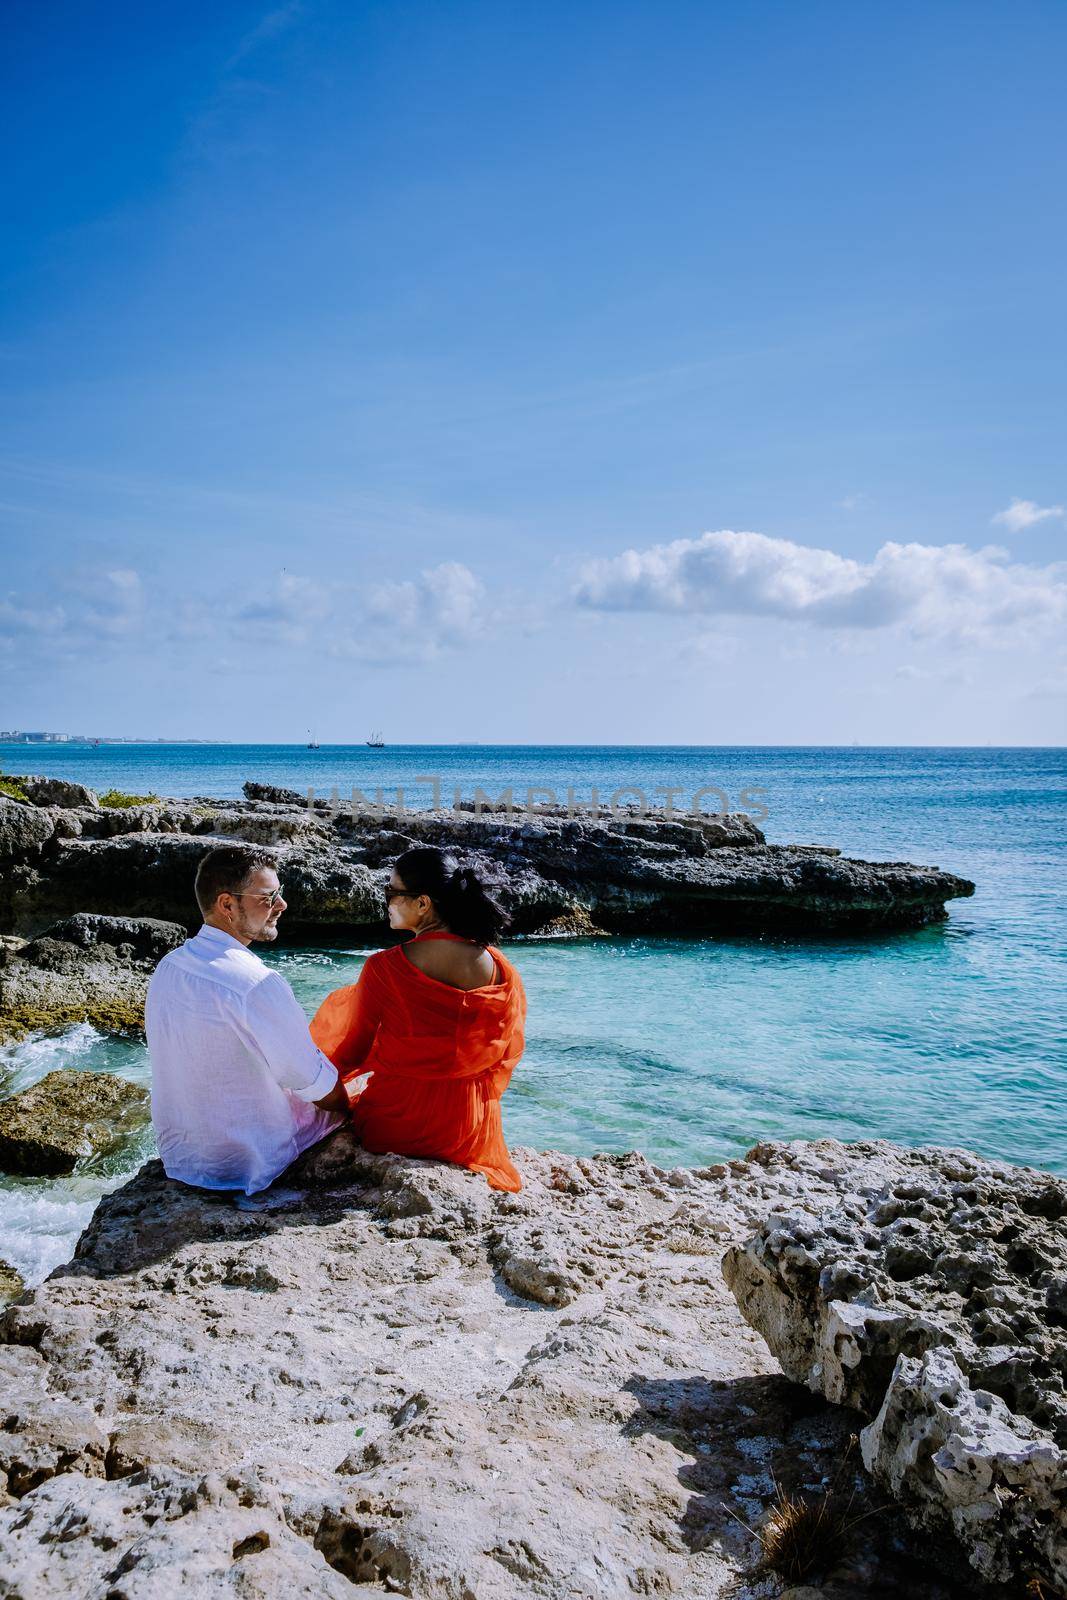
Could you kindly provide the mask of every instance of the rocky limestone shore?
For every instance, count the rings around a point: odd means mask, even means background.
[[[381,930],[386,869],[402,850],[423,843],[449,848],[477,866],[512,915],[514,931],[706,932],[724,927],[802,931],[918,927],[943,918],[947,900],[973,893],[973,883],[938,868],[844,858],[833,846],[770,844],[745,814],[571,815],[546,806],[535,817],[496,808],[356,815],[323,801],[310,806],[297,792],[246,783],[243,800],[181,800],[120,808],[0,799],[0,931],[37,932],[50,922],[83,911],[168,918],[191,926],[197,920],[191,890],[197,860],[211,844],[237,839],[275,847],[289,906],[287,930],[310,937],[324,929]]]
[[[583,1158],[516,1150],[526,1187],[517,1196],[491,1192],[479,1177],[445,1164],[366,1154],[345,1130],[306,1156],[273,1191],[251,1200],[206,1195],[169,1182],[154,1162],[100,1204],[70,1263],[8,1309],[0,1324],[5,1419],[0,1434],[0,1567],[6,1600],[46,1596],[154,1600],[160,1595],[339,1598],[370,1590],[436,1600],[596,1600],[633,1595],[844,1600],[875,1596],[951,1600],[1022,1591],[986,1588],[949,1538],[916,1535],[864,1471],[849,1440],[867,1418],[791,1382],[739,1312],[719,1267],[773,1216],[832,1214],[867,1169],[886,1178],[909,1164],[915,1184],[940,1182],[949,1156],[825,1142],[757,1147],[746,1160],[704,1169],[663,1171],[638,1155]],[[782,1492],[818,1501],[829,1492],[849,1506],[849,1534],[825,1570],[789,1580],[762,1564],[757,1529]]]
[[[749,1323],[761,1333],[786,1373],[833,1401],[852,1407],[868,1422],[860,1437],[864,1464],[908,1510],[915,1524],[954,1533],[980,1575],[998,1581],[1033,1576],[1059,1591],[1067,1584],[1067,1184],[1047,1174],[946,1150],[907,1151],[886,1147],[843,1149],[827,1165],[824,1191],[805,1191],[785,1213],[769,1216],[746,1244],[730,1246],[723,1262],[725,1277]],[[772,1145],[754,1156],[773,1172],[783,1155]]]
[[[183,942],[187,933],[181,925],[147,917],[120,917],[81,912],[53,925],[29,942],[11,940],[0,951],[0,1040],[36,1031],[49,1031],[83,1020],[108,1033],[136,1033],[142,1029],[147,983],[160,958]]]

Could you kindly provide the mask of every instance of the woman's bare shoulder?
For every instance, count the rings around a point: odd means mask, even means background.
[[[460,944],[442,940],[413,941],[404,946],[404,956],[428,976],[464,989],[483,986],[492,983],[495,971],[494,958],[486,948],[470,944]]]

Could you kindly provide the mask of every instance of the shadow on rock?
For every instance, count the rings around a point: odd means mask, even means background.
[[[955,1565],[940,1546],[936,1571],[930,1568],[929,1549],[863,1470],[855,1438],[863,1419],[848,1409],[829,1405],[803,1387],[775,1374],[720,1380],[686,1377],[671,1379],[634,1376],[625,1386],[642,1408],[623,1429],[624,1436],[650,1432],[693,1456],[679,1472],[679,1481],[690,1497],[680,1522],[681,1533],[690,1551],[719,1550],[738,1563],[754,1582],[775,1572],[764,1559],[760,1535],[773,1511],[789,1496],[814,1505],[830,1500],[848,1529],[841,1547],[824,1570],[777,1574],[784,1583],[818,1585],[817,1593],[829,1600],[859,1600],[859,1596],[908,1596],[910,1600],[1007,1600],[1008,1591],[979,1585],[961,1557]],[[738,1580],[737,1593],[748,1593],[745,1580]]]
[[[467,1172],[444,1163],[366,1152],[349,1128],[341,1128],[296,1160],[270,1188],[255,1195],[195,1188],[168,1177],[158,1159],[145,1164],[130,1181],[103,1198],[78,1243],[73,1259],[51,1275],[55,1278],[73,1276],[106,1278],[133,1274],[164,1263],[191,1244],[232,1241],[237,1246],[292,1227],[326,1226],[354,1208],[371,1209],[397,1233],[419,1232],[418,1218],[440,1217],[458,1227],[476,1219],[483,1198]]]

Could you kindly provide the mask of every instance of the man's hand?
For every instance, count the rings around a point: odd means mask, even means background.
[[[346,1114],[350,1111],[350,1102],[344,1082],[339,1076],[334,1086],[326,1096],[313,1102],[319,1108],[328,1111]]]

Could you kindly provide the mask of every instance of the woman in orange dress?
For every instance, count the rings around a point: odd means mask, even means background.
[[[427,846],[404,852],[394,865],[386,895],[390,927],[411,932],[415,937],[368,957],[357,982],[327,995],[311,1023],[312,1036],[346,1083],[370,1073],[370,1080],[352,1104],[352,1124],[367,1150],[444,1159],[484,1174],[491,1187],[516,1192],[523,1186],[503,1139],[500,1101],[523,1050],[526,997],[518,972],[493,944],[508,920],[471,868],[458,868],[439,850]]]

